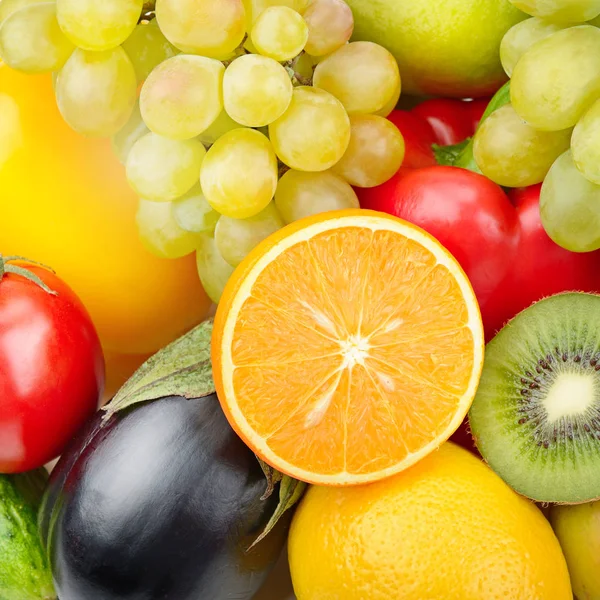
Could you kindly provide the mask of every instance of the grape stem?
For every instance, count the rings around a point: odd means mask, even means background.
[[[297,62],[304,53],[303,50],[299,55],[292,59],[284,63],[284,65],[293,82],[294,80],[298,83],[303,86],[312,86],[313,82],[311,77],[307,77],[298,72],[296,69]]]
[[[281,179],[286,172],[290,170],[290,167],[289,167],[282,162],[278,160],[278,178]]]
[[[141,15],[138,21],[138,23],[145,21],[150,21],[155,18],[155,0],[151,0],[149,1],[145,1],[143,5]]]

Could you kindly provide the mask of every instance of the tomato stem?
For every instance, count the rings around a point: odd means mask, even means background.
[[[40,277],[23,267],[9,263],[16,261],[24,262],[29,264],[38,266],[48,270],[53,273],[55,272],[49,267],[39,262],[19,256],[4,256],[0,253],[0,283],[6,274],[13,274],[23,277],[41,288],[47,293],[51,295],[58,296],[57,292],[53,290],[42,281]]]

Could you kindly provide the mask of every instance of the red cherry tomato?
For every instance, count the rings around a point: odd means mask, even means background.
[[[473,126],[473,120],[469,112],[468,103],[460,100],[441,98],[434,98],[436,99],[427,100],[413,108],[411,112],[418,115],[428,122],[434,132],[437,139],[437,143],[441,145],[453,145],[461,142],[474,134],[475,129]]]
[[[13,473],[31,470],[41,466],[59,455],[84,422],[96,411],[104,382],[104,361],[98,337],[88,314],[77,296],[55,275],[41,267],[19,265],[37,277],[57,294],[51,295],[39,285],[21,275],[9,272],[2,278],[0,273],[0,473]]]
[[[402,166],[404,168],[418,168],[435,165],[436,163],[432,146],[437,140],[436,136],[428,122],[418,115],[412,112],[400,110],[394,110],[387,118],[398,127],[403,136],[405,144],[405,154]]]

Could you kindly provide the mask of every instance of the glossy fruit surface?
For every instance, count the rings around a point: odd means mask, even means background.
[[[161,260],[145,249],[138,237],[135,222],[137,199],[129,187],[122,167],[112,152],[109,141],[86,139],[73,132],[63,121],[56,107],[50,76],[25,76],[0,65],[0,104],[3,114],[10,115],[9,126],[0,121],[0,196],[2,200],[2,219],[0,223],[0,253],[22,255],[52,265],[62,279],[69,284],[81,299],[90,313],[105,348],[118,353],[137,354],[154,352],[203,319],[210,304],[198,280],[193,257],[174,261]]]
[[[294,518],[289,541],[289,557],[294,588],[298,600],[334,599],[342,588],[346,600],[372,600],[442,598],[446,600],[479,600],[486,598],[572,600],[572,593],[564,557],[550,526],[536,506],[515,493],[481,461],[452,443],[446,443],[439,450],[405,472],[375,484],[350,488],[313,487],[309,489]]]
[[[348,0],[355,17],[354,39],[369,40],[383,45],[394,54],[399,63],[404,89],[407,93],[418,95],[436,95],[462,98],[483,96],[495,92],[506,79],[499,57],[499,45],[508,28],[527,17],[506,0],[419,0]]]
[[[54,470],[41,508],[41,533],[48,549],[58,593],[63,600],[132,600],[164,597],[180,600],[195,600],[199,598],[250,600],[279,556],[285,539],[286,519],[249,553],[248,548],[265,526],[277,502],[276,496],[262,500],[267,483],[259,463],[229,427],[215,395],[195,400],[173,397],[147,403],[111,417],[107,423],[102,424],[103,413],[99,413],[80,434]]]
[[[220,400],[230,422],[250,447],[272,467],[304,481],[328,485],[351,485],[379,480],[405,469],[440,446],[459,426],[472,400],[483,361],[483,333],[477,303],[464,273],[446,250],[422,230],[402,220],[378,213],[351,209],[320,214],[293,223],[260,243],[234,272],[225,289],[216,313],[212,347],[213,373]]]
[[[439,144],[444,145],[450,145],[459,143],[474,133],[474,127],[471,119],[467,117],[467,109],[469,105],[463,101],[447,98],[434,98],[421,103],[411,110],[412,113],[420,116],[428,122],[434,131]]]
[[[98,405],[104,384],[104,361],[99,341],[90,317],[78,298],[61,280],[46,269],[24,265],[29,272],[38,276],[56,295],[52,295],[35,283],[18,274],[9,273],[0,279],[0,473],[18,473],[38,468],[58,456],[85,421],[94,413]]]

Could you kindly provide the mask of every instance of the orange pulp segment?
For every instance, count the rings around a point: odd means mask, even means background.
[[[317,215],[291,224],[260,244],[234,273],[225,290],[217,311],[213,338],[213,369],[218,396],[231,425],[256,454],[277,470],[306,482],[329,485],[350,485],[375,481],[400,472],[440,446],[460,425],[472,402],[482,369],[484,338],[478,305],[470,283],[455,259],[433,237],[414,225],[382,213],[353,209]]]

